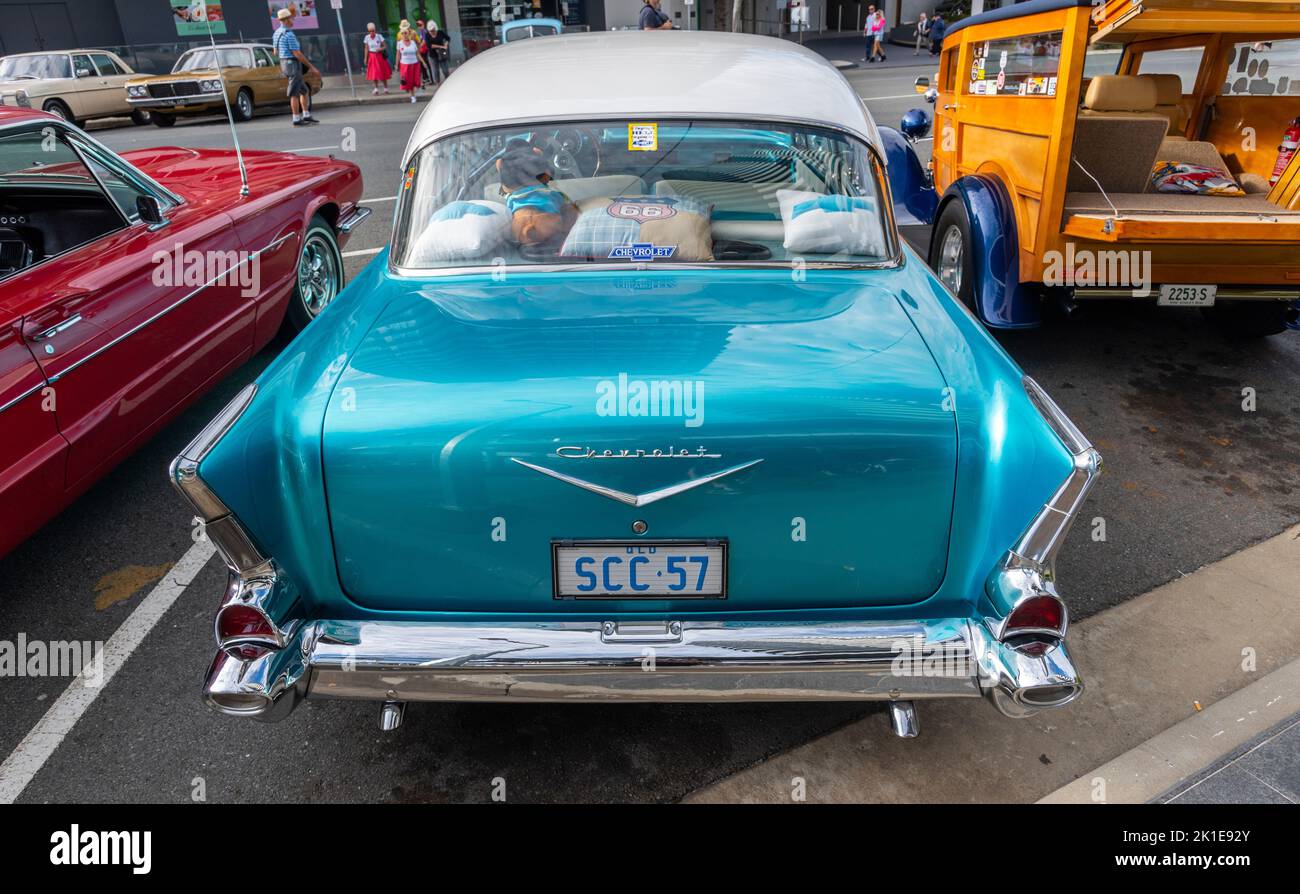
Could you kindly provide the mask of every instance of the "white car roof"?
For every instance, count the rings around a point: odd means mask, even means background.
[[[576,33],[510,43],[482,52],[457,69],[433,96],[412,133],[402,160],[404,166],[418,149],[440,137],[458,131],[512,123],[577,119],[734,118],[775,120],[833,126],[851,133],[878,149],[881,145],[875,124],[855,90],[829,61],[812,51],[786,40],[746,34],[673,30]]]

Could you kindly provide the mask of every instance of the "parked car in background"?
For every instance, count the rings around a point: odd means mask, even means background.
[[[228,714],[279,720],[303,697],[376,700],[385,730],[398,725],[407,701],[577,701],[882,700],[899,736],[916,735],[915,699],[983,696],[1010,717],[1070,703],[1083,688],[1064,641],[1068,621],[1053,562],[1101,464],[1084,436],[898,238],[881,135],[850,83],[823,57],[787,41],[741,34],[625,31],[521,41],[475,57],[450,76],[421,117],[406,148],[391,245],[173,461],[172,476],[231,569],[204,691],[210,705]],[[501,91],[528,71],[528,91]],[[654,77],[626,60],[654,58]]]
[[[92,119],[129,115],[136,124],[148,122],[148,114],[127,102],[124,86],[136,73],[114,53],[103,50],[81,49],[55,52],[32,52],[0,57],[0,104],[40,109],[80,125]]]
[[[133,108],[149,111],[152,122],[161,127],[172,126],[178,116],[224,114],[225,101],[229,101],[234,118],[239,121],[250,120],[257,106],[287,104],[287,80],[283,74],[277,57],[270,46],[250,43],[199,47],[189,50],[180,57],[169,74],[136,77],[126,82],[126,98]],[[322,81],[318,71],[312,70],[303,77],[312,95],[321,89]],[[225,87],[225,100],[222,95],[223,79]]]
[[[517,19],[505,22],[500,27],[500,43],[516,42],[520,40],[546,36],[554,36],[563,33],[564,27],[561,21],[551,18],[536,17]]]
[[[241,196],[241,174],[232,150],[151,148],[115,155],[76,127],[42,111],[0,108],[0,555],[7,552],[147,440],[174,416],[266,344],[282,325],[295,332],[305,326],[343,286],[341,248],[351,228],[368,212],[358,206],[362,188],[361,171],[350,162],[272,152],[245,152],[250,194]]]
[[[1300,326],[1300,105],[1300,13],[1291,7],[1262,14],[1235,0],[1153,0],[1136,5],[1125,0],[1030,0],[957,22],[945,36],[938,74],[932,169],[939,200],[925,224],[933,224],[929,261],[945,283],[992,328],[1037,326],[1045,299],[1071,304],[1096,299],[1144,300],[1171,307],[1199,307],[1211,323],[1236,336],[1267,336]],[[913,183],[900,197],[924,206],[924,184]],[[898,172],[918,167],[914,157],[898,164]]]

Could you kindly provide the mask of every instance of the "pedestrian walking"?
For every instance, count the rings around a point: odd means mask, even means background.
[[[916,27],[916,41],[914,55],[919,55],[923,45],[928,46],[929,39],[930,23],[926,14],[923,10],[919,15]]]
[[[449,34],[440,30],[437,22],[431,20],[428,24],[428,45],[430,62],[433,73],[433,81],[436,86],[449,76],[448,64],[450,45]]]
[[[873,5],[869,5],[863,32],[866,44],[864,61],[868,63],[875,63],[877,55],[883,62],[886,58],[882,47],[885,23],[884,14]]]
[[[429,32],[423,19],[416,19],[416,33],[421,45],[419,55],[422,74],[422,87],[431,86],[435,81],[430,65]]]
[[[936,12],[931,22],[929,35],[930,37],[930,55],[936,55],[941,52],[943,39],[946,31],[947,26],[941,14],[942,13]]]
[[[886,56],[884,50],[884,41],[886,22],[885,14],[883,10],[877,10],[875,13],[875,18],[872,25],[873,45],[872,51],[873,57],[872,61],[875,62],[875,57],[879,57],[880,62],[886,61]]]
[[[417,34],[404,19],[403,26],[399,32],[396,46],[402,90],[409,93],[411,103],[417,102],[416,93],[420,88],[422,73],[419,54],[420,42]]]
[[[660,11],[661,0],[644,0],[644,4],[640,12],[638,26],[640,30],[672,30],[674,26],[668,16]]]
[[[381,84],[383,93],[388,94],[388,81],[392,75],[392,69],[388,62],[386,40],[383,35],[379,34],[374,23],[367,23],[367,32],[363,39],[364,53],[366,60],[366,79],[373,84],[372,95],[379,95]]]
[[[294,22],[293,14],[287,7],[276,12],[280,25],[273,34],[272,49],[280,59],[282,71],[288,82],[287,93],[291,107],[293,127],[320,123],[311,114],[309,100],[310,92],[303,77],[307,71],[318,71],[302,53],[300,44],[292,29]]]

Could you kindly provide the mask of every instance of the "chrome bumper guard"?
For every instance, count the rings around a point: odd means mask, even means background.
[[[419,701],[665,702],[902,700],[984,696],[1007,716],[1020,717],[1073,700],[1084,688],[1063,643],[1038,658],[1024,655],[998,642],[979,620],[808,624],[670,621],[653,623],[573,622],[488,624],[357,621],[318,621],[299,626],[281,649],[247,661],[219,651],[208,672],[204,691],[207,702],[221,712],[272,721],[288,715],[302,698],[339,698],[394,702]]]

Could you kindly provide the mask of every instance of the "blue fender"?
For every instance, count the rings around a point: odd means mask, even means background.
[[[893,199],[895,218],[899,226],[926,225],[932,224],[937,204],[937,194],[927,173],[909,142],[899,131],[888,127],[878,127],[886,157],[886,167]]]
[[[960,178],[948,187],[940,204],[940,212],[951,201],[962,201],[969,221],[976,288],[976,303],[980,318],[991,328],[1016,329],[1037,327],[1041,322],[1041,303],[1038,295],[1019,281],[1019,245],[1013,206],[1001,182],[994,177],[976,174]]]

